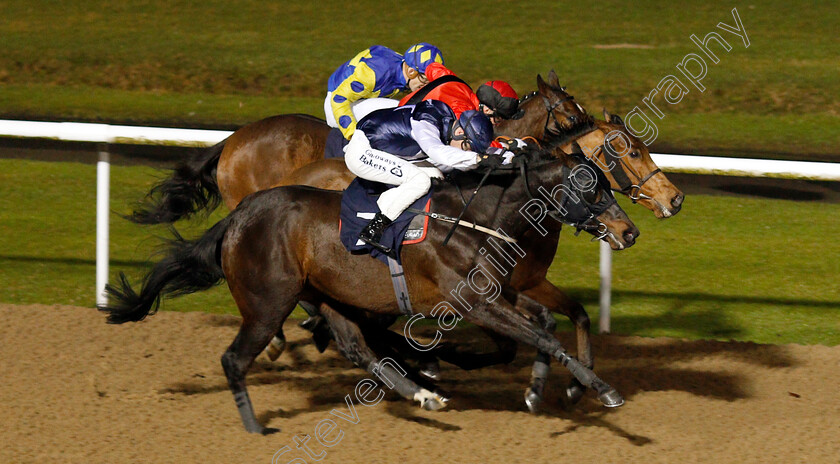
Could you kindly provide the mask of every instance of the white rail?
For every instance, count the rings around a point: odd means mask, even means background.
[[[167,128],[64,122],[42,122],[7,120],[0,120],[0,137],[43,138],[60,140],[116,144],[120,143],[181,146],[208,146],[216,144],[231,135],[230,131]],[[840,180],[840,163],[809,162],[662,154],[650,154],[653,160],[663,171],[758,177],[777,177],[822,180]],[[108,270],[109,159],[108,151],[100,151],[97,167],[97,195],[96,300],[98,305],[107,302],[104,292]],[[600,308],[599,327],[602,334],[610,330],[611,249],[602,242],[600,264]]]

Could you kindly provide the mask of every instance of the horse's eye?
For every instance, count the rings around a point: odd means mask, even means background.
[[[631,158],[638,158],[640,155],[639,151],[635,150],[630,153]]]

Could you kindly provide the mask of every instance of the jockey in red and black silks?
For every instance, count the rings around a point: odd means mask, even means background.
[[[501,119],[519,119],[523,114],[518,108],[518,95],[509,84],[501,80],[490,81],[480,86],[478,92],[473,92],[472,88],[441,63],[432,63],[426,68],[425,75],[429,81],[428,85],[411,93],[400,100],[400,106],[417,103],[428,100],[439,100],[447,104],[458,117],[465,110],[481,110],[495,125]]]

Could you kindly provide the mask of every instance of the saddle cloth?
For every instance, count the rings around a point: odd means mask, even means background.
[[[340,240],[347,250],[355,254],[369,254],[387,264],[387,255],[358,239],[359,234],[362,230],[380,210],[376,202],[379,195],[392,186],[356,178],[344,192],[342,198],[340,216]],[[394,258],[400,263],[400,253],[402,245],[420,243],[425,239],[430,217],[406,211],[384,231],[381,243],[393,250]],[[430,211],[431,191],[411,205],[411,209]]]

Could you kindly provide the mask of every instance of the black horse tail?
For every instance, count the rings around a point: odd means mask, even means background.
[[[215,176],[219,160],[226,141],[222,141],[210,148],[200,151],[178,165],[171,176],[155,185],[146,196],[137,209],[127,216],[128,220],[140,224],[149,224],[172,223],[180,219],[189,217],[200,210],[207,209],[208,213],[214,210],[221,202],[221,196]]]
[[[154,266],[144,279],[139,294],[132,289],[125,275],[121,272],[119,285],[106,285],[106,292],[110,301],[107,305],[99,306],[99,310],[108,313],[107,323],[120,324],[131,321],[140,321],[150,314],[156,313],[162,296],[178,296],[192,293],[210,288],[222,282],[225,277],[221,265],[221,247],[224,236],[231,221],[231,216],[227,216],[212,227],[202,237],[192,241],[185,240],[176,232],[166,256]]]

